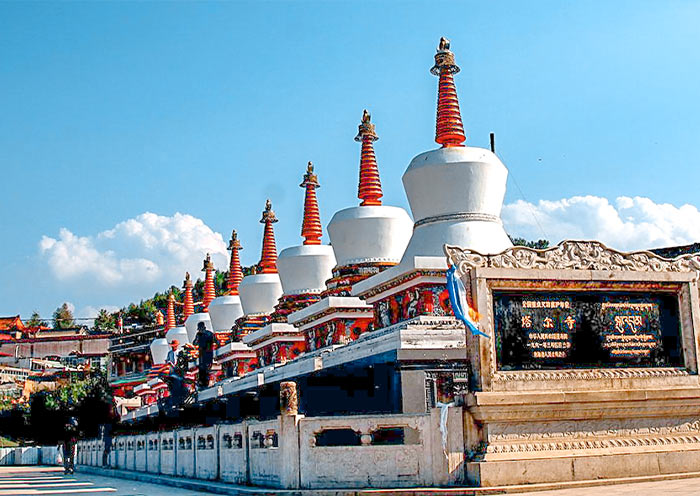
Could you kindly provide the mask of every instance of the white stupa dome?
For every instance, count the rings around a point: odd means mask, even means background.
[[[150,350],[153,364],[160,364],[164,363],[168,352],[170,348],[168,342],[166,338],[158,338],[153,340],[150,346]]]
[[[237,319],[244,315],[240,297],[237,295],[224,295],[216,298],[209,304],[209,314],[213,331],[222,332],[231,330]]]
[[[241,304],[245,315],[260,314],[268,314],[273,312],[278,300],[283,293],[280,277],[278,273],[259,273],[244,277],[239,287]]]
[[[483,148],[454,146],[441,148],[420,154],[413,159],[404,174],[402,180],[416,224],[410,241],[402,259],[402,263],[412,263],[414,256],[444,256],[443,244],[452,244],[488,254],[501,252],[512,245],[501,223],[500,215],[506,188],[507,169],[493,152]]]
[[[325,288],[325,281],[332,277],[332,269],[337,264],[333,249],[330,245],[314,245],[310,244],[290,247],[283,250],[278,257],[277,264],[283,290],[285,295],[290,295],[308,293],[321,293]]]
[[[204,322],[207,329],[213,331],[212,323],[210,317],[209,313],[196,313],[189,316],[185,322],[185,329],[186,327],[189,342],[193,342],[195,337],[197,333],[198,322]]]
[[[165,338],[169,344],[176,339],[179,341],[179,345],[178,350],[179,350],[186,344],[190,342],[186,328],[182,326],[178,326],[170,329],[166,334]]]
[[[405,210],[394,206],[378,205],[380,206],[359,206],[347,208],[336,212],[327,228],[338,266],[360,263],[375,262],[399,262],[411,236],[413,223]]]

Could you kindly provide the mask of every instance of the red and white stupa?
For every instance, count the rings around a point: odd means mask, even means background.
[[[378,137],[369,112],[365,109],[355,140],[361,142],[358,193],[361,205],[343,209],[335,214],[327,227],[337,264],[332,271],[332,277],[326,281],[327,288],[322,294],[322,300],[289,316],[288,321],[303,331],[306,338],[306,350],[312,351],[328,346],[350,342],[372,328],[373,316],[372,307],[358,298],[350,295],[352,285],[397,264],[410,237],[412,222],[406,211],[398,207],[383,205],[381,199],[383,195],[374,146]]]
[[[194,313],[188,316],[185,321],[185,325],[189,338],[189,342],[193,342],[196,335],[199,322],[203,322],[208,330],[214,331],[208,309],[210,304],[215,299],[214,267],[209,253],[207,253],[203,263],[202,271],[205,272],[204,289],[200,312]]]
[[[306,340],[303,332],[286,321],[289,315],[320,300],[322,292],[325,288],[325,281],[332,276],[331,270],[335,265],[335,256],[331,246],[321,244],[322,231],[316,189],[320,186],[313,165],[310,161],[300,186],[305,189],[304,210],[301,233],[304,240],[302,244],[284,249],[280,254],[277,263],[283,290],[283,294],[279,300],[271,317],[271,322],[264,327],[243,337],[243,341],[256,351],[260,366],[286,362],[295,358],[306,351]]]
[[[230,333],[237,320],[244,314],[239,293],[239,286],[243,278],[243,274],[240,262],[240,257],[239,253],[242,247],[235,230],[233,230],[228,248],[231,254],[227,282],[227,290],[226,294],[214,298],[209,305],[209,312],[213,328],[216,333]]]
[[[445,282],[446,263],[442,245],[449,244],[470,248],[483,253],[499,253],[512,245],[499,218],[506,187],[507,169],[492,151],[476,147],[465,146],[466,137],[463,126],[454,79],[459,70],[447,39],[441,38],[431,72],[439,77],[438,100],[435,141],[442,147],[418,155],[412,160],[403,176],[403,182],[415,221],[413,233],[399,265],[354,286],[352,292],[374,306],[376,327],[380,328],[420,316],[449,316],[451,312]]]
[[[216,386],[200,392],[200,399],[232,395],[261,394],[260,385],[279,387],[280,381],[298,381],[305,410],[316,416],[351,411],[362,397],[362,411],[420,413],[450,399],[446,392],[463,387],[469,376],[464,325],[453,317],[446,288],[444,244],[458,245],[487,254],[500,252],[512,245],[500,221],[508,170],[491,150],[465,145],[466,139],[454,79],[459,70],[447,39],[441,38],[431,72],[439,77],[435,140],[440,148],[419,154],[410,163],[402,178],[414,220],[401,208],[381,204],[383,195],[374,144],[379,139],[369,112],[364,111],[356,139],[361,145],[358,192],[359,204],[336,212],[327,227],[331,245],[324,245],[316,190],[320,183],[310,163],[301,184],[305,194],[301,244],[285,249],[277,256],[273,225],[277,220],[268,199],[262,218],[264,229],[261,260],[249,276],[243,277],[238,256],[240,243],[232,236],[228,294],[215,300],[205,295],[203,307],[208,308],[216,331],[231,329],[230,341],[216,351],[216,360],[224,367],[226,378]],[[166,326],[175,326],[170,301]],[[327,401],[329,391],[333,391],[332,402]]]

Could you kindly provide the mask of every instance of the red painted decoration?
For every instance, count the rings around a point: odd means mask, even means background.
[[[191,279],[189,272],[186,272],[186,275],[184,283],[183,312],[183,320],[186,321],[188,317],[194,313],[193,291],[193,287]]]
[[[359,125],[358,134],[354,140],[362,142],[359,180],[358,197],[362,201],[360,206],[382,205],[381,199],[383,195],[373,143],[378,137],[375,131],[375,126],[370,122],[371,117],[368,111],[364,110],[361,124]]]
[[[317,177],[314,173],[314,168],[312,163],[308,161],[307,171],[300,186],[305,188],[304,215],[301,234],[305,239],[303,245],[317,245],[321,244],[322,229],[318,204],[315,190],[320,187]]]
[[[176,327],[174,308],[175,298],[173,293],[171,292],[168,297],[165,329],[166,333],[169,329]]]
[[[277,253],[273,225],[271,225],[279,220],[275,216],[270,200],[268,199],[266,203],[266,207],[262,215],[261,223],[265,224],[261,260],[259,265],[261,273],[277,273],[277,268],[276,264],[277,258]]]
[[[455,146],[462,146],[466,138],[464,131],[457,94],[454,82],[453,75],[459,72],[460,68],[456,65],[453,53],[449,50],[450,41],[442,37],[435,58],[435,64],[431,69],[431,73],[439,76],[439,83],[435,141],[444,147]]]
[[[202,303],[202,312],[208,312],[209,305],[215,297],[214,274],[214,267],[211,261],[210,254],[207,253],[202,271],[205,271],[204,291]]]
[[[231,253],[230,263],[228,277],[227,288],[230,295],[239,295],[239,285],[243,278],[243,274],[240,263],[239,252],[242,248],[240,242],[237,237],[237,232],[233,230],[228,249]]]

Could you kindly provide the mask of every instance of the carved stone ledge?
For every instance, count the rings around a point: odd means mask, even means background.
[[[638,447],[679,445],[688,444],[696,444],[700,443],[700,435],[683,435],[679,436],[647,437],[606,439],[566,441],[554,442],[529,443],[507,444],[492,444],[487,447],[486,452],[495,454],[528,452],[539,451],[604,449]]]
[[[700,420],[696,417],[660,417],[654,418],[595,419],[576,421],[546,421],[526,423],[492,423],[489,428],[488,438],[490,443],[555,442],[611,438],[627,438],[652,435],[656,436],[689,435],[700,435]]]
[[[493,375],[493,382],[500,383],[518,381],[540,381],[563,380],[589,380],[612,379],[643,378],[670,377],[681,377],[693,375],[688,370],[677,368],[656,368],[636,369],[591,369],[569,370],[551,370],[498,372]]]
[[[524,269],[549,269],[564,270],[568,269],[652,272],[700,272],[700,255],[694,254],[683,255],[672,259],[663,258],[649,251],[623,252],[612,249],[597,241],[582,241],[566,240],[551,248],[541,250],[518,246],[513,247],[494,255],[485,255],[471,250],[449,245],[443,247],[450,263],[457,267],[458,273],[464,274],[470,269],[481,267]]]

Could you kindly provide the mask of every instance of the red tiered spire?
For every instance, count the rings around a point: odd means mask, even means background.
[[[239,295],[239,285],[243,278],[243,274],[240,263],[239,252],[242,248],[240,242],[237,237],[237,232],[233,230],[228,249],[231,253],[230,263],[227,286],[228,292],[231,295]]]
[[[188,317],[194,313],[193,292],[192,294],[193,287],[191,279],[189,272],[186,272],[185,280],[183,284],[184,286],[183,309],[183,318],[185,322]]]
[[[265,224],[261,260],[259,264],[261,273],[277,273],[277,268],[276,264],[277,258],[277,252],[275,240],[274,231],[272,224],[278,221],[275,216],[270,200],[266,200],[266,207],[262,215],[260,222]]]
[[[207,253],[202,270],[205,272],[204,291],[202,302],[202,312],[208,312],[209,305],[215,297],[214,274],[213,275],[214,268],[209,253]]]
[[[161,311],[160,310],[156,310],[155,315],[156,326],[160,326],[164,325],[164,317]]]
[[[374,141],[378,140],[374,124],[370,123],[371,118],[370,113],[366,110],[364,110],[361,124],[359,125],[358,134],[354,140],[362,142],[358,194],[358,198],[362,201],[360,206],[382,205],[381,199],[383,195],[381,185],[373,144]]]
[[[173,292],[171,291],[168,297],[167,305],[166,320],[165,329],[166,333],[169,329],[176,327],[175,314],[174,310],[175,298]]]
[[[308,162],[307,171],[300,186],[305,188],[304,212],[301,235],[305,238],[303,245],[317,245],[321,244],[322,228],[321,224],[318,204],[315,190],[320,187],[317,177],[314,173],[314,167],[312,162]]]
[[[456,89],[454,82],[453,75],[459,72],[460,68],[456,65],[454,55],[450,50],[450,42],[442,36],[435,57],[435,64],[431,69],[431,73],[439,76],[438,106],[437,112],[435,141],[444,147],[457,146],[462,146],[466,138],[463,126]]]

